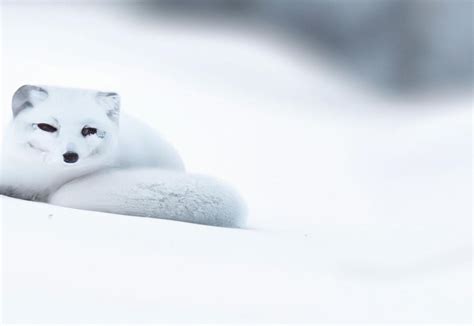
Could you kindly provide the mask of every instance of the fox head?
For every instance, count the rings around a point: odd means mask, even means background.
[[[14,93],[12,101],[13,120],[11,126],[9,144],[14,143],[17,152],[33,163],[37,161],[50,165],[59,165],[63,168],[72,169],[82,167],[94,167],[94,165],[103,165],[107,160],[111,161],[116,151],[118,140],[118,130],[120,106],[120,99],[117,93],[44,86],[25,85],[21,87]]]

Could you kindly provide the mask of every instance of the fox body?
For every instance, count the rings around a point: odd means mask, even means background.
[[[26,85],[19,88],[14,94],[12,104],[13,118],[4,135],[0,184],[1,194],[23,199],[41,201],[63,206],[122,214],[153,217],[230,227],[243,226],[243,210],[239,197],[232,189],[221,182],[209,177],[184,173],[183,161],[177,151],[154,130],[137,120],[120,113],[120,99],[117,93],[44,86]]]

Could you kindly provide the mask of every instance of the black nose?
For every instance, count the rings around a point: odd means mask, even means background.
[[[79,157],[79,155],[77,153],[73,152],[67,152],[63,154],[64,162],[69,163],[74,163],[78,161]]]

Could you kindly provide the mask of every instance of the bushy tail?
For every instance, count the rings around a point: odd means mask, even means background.
[[[156,169],[143,169],[114,169],[90,175],[73,181],[63,186],[48,199],[51,204],[73,208],[128,215],[159,218],[210,225],[228,227],[243,227],[245,223],[245,217],[246,209],[238,194],[230,187],[219,181],[210,177]]]

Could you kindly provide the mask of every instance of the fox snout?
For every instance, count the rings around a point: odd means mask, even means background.
[[[69,163],[70,164],[78,162],[79,156],[76,152],[69,151],[63,154],[63,158],[65,163]]]

